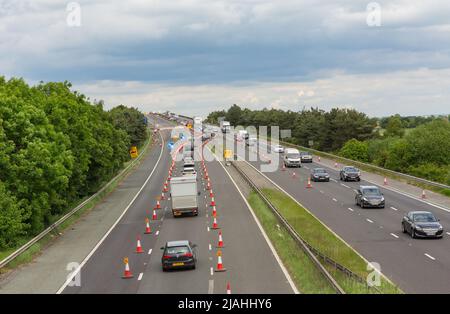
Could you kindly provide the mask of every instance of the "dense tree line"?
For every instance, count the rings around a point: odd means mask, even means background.
[[[365,141],[360,141],[353,139],[347,142],[340,151],[340,155],[352,159],[371,163],[392,170],[411,174],[416,176],[450,185],[450,124],[448,119],[442,117],[420,125],[406,134],[399,129],[396,123],[388,123],[386,131],[386,135]],[[398,117],[392,117],[392,120],[398,120]]]
[[[251,126],[269,126],[276,125],[283,129],[291,129],[292,138],[283,139],[293,143],[323,151],[332,152],[347,158],[370,163],[392,170],[410,174],[450,185],[450,129],[449,116],[431,116],[427,117],[413,116],[403,117],[398,115],[382,118],[369,118],[363,113],[350,109],[333,109],[327,112],[316,108],[305,109],[297,112],[272,109],[254,110],[244,109],[234,104],[228,110],[216,111],[209,114],[207,121],[211,123],[217,123],[218,119],[223,117],[233,125]]]
[[[146,134],[143,115],[135,109],[122,106],[108,112],[103,109],[102,103],[91,104],[85,96],[70,90],[71,86],[69,82],[40,84],[32,88],[20,79],[11,79],[7,81],[0,76],[0,248],[6,248],[17,244],[20,239],[39,233],[57,217],[63,213],[76,201],[94,192],[106,181],[113,177],[129,158],[129,148],[132,143],[139,144],[145,139]]]
[[[212,123],[217,123],[219,117],[223,117],[233,125],[236,126],[240,125],[246,127],[251,125],[256,126],[278,126],[282,129],[290,129],[292,137],[287,139],[282,139],[296,144],[313,148],[325,151],[334,151],[341,148],[344,143],[353,138],[364,140],[373,137],[377,121],[368,117],[365,114],[352,109],[341,109],[335,108],[328,112],[315,108],[307,109],[297,112],[274,109],[252,110],[240,108],[238,105],[233,105],[226,111],[216,111],[209,114],[207,120]]]

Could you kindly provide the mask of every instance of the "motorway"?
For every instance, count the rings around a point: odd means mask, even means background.
[[[219,273],[213,271],[217,263],[217,252],[218,230],[211,230],[212,222],[209,190],[205,191],[205,179],[199,162],[196,163],[197,173],[202,176],[198,183],[198,187],[201,192],[198,217],[173,218],[167,192],[166,199],[161,201],[161,209],[157,211],[157,220],[152,220],[152,212],[157,200],[161,195],[163,184],[167,178],[172,158],[167,145],[162,145],[163,155],[154,172],[143,186],[141,191],[129,205],[123,215],[86,258],[79,272],[81,276],[81,286],[63,285],[59,292],[67,294],[82,293],[173,293],[188,294],[225,293],[229,282],[232,293],[293,293],[294,289],[289,278],[281,266],[275,253],[266,241],[243,197],[218,161],[207,162],[206,165],[215,198],[218,222],[222,232],[225,246],[222,250],[223,263],[227,271]],[[161,268],[161,247],[168,241],[187,239],[198,245],[198,264],[195,270],[163,272]],[[130,267],[134,277],[130,279],[123,279],[124,257],[128,257]],[[144,234],[146,216],[150,219],[152,234]],[[140,238],[144,253],[135,253],[137,238]],[[181,162],[176,162],[173,176],[180,175]],[[170,136],[170,131],[165,130],[161,132],[165,144]]]
[[[369,261],[379,263],[384,274],[408,293],[450,293],[450,239],[449,235],[450,227],[450,212],[380,186],[386,200],[386,209],[361,209],[354,204],[355,189],[360,185],[373,185],[362,178],[361,182],[339,182],[339,169],[327,167],[315,161],[310,164],[302,164],[302,168],[292,168],[282,169],[282,160],[280,154],[264,152],[259,160],[249,162],[258,170],[271,159],[271,163],[276,163],[278,158],[278,169],[273,172],[263,172],[266,176],[310,211],[365,258]],[[401,231],[401,220],[404,214],[412,210],[424,210],[433,212],[439,219],[447,232],[443,239],[412,239]],[[331,178],[331,182],[313,182],[313,189],[306,189],[307,181],[311,169],[316,167],[323,167],[327,168]],[[236,150],[233,139],[227,136],[226,145]],[[241,159],[249,155],[249,150],[240,148],[245,154],[238,154]],[[267,144],[262,140],[262,147],[266,149]],[[256,148],[251,148],[256,154]],[[237,145],[246,145],[241,142]]]

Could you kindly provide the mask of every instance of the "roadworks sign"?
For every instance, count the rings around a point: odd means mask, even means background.
[[[132,148],[131,146],[130,153],[131,158],[137,158],[138,156],[138,150],[136,146],[133,146]]]

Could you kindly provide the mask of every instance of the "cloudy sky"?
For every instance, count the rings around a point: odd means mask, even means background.
[[[41,81],[71,81],[76,89],[93,99],[104,99],[109,107],[122,103],[135,106],[147,111],[168,110],[191,115],[205,115],[212,110],[225,108],[234,103],[251,108],[269,107],[298,110],[304,107],[317,106],[327,110],[333,107],[353,107],[372,116],[450,113],[450,0],[404,0],[378,1],[378,7],[361,0],[239,0],[91,0],[74,2],[55,0],[0,0],[0,75],[22,77],[32,84]]]

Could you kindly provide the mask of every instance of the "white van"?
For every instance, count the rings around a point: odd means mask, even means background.
[[[284,154],[284,163],[285,167],[301,167],[301,159],[300,154],[298,150],[293,148],[286,148]]]

